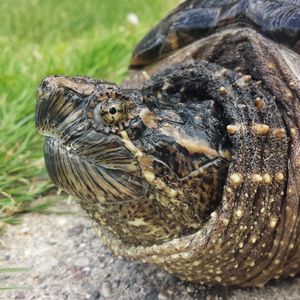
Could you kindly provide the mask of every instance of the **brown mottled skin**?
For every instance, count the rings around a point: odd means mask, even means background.
[[[209,284],[249,286],[262,286],[272,278],[291,276],[300,271],[300,219],[299,215],[300,175],[300,133],[300,60],[299,56],[300,18],[300,3],[295,0],[276,1],[242,0],[203,1],[191,0],[183,3],[145,37],[134,51],[131,66],[134,70],[120,87],[109,82],[83,77],[71,77],[55,76],[46,78],[40,86],[36,115],[36,125],[40,133],[46,136],[45,160],[48,173],[55,184],[77,198],[79,203],[98,224],[99,234],[104,242],[114,253],[128,258],[156,264],[186,280]]]

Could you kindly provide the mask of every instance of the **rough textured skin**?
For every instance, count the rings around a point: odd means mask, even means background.
[[[143,70],[133,72],[121,87],[108,82],[88,78],[48,77],[41,84],[36,117],[38,131],[46,136],[45,159],[49,174],[54,183],[77,198],[80,204],[99,225],[99,233],[103,240],[117,255],[156,264],[184,279],[201,283],[248,286],[261,286],[273,278],[295,275],[300,269],[299,229],[300,157],[299,135],[300,63],[297,46],[299,39],[299,1],[253,1],[186,1],[154,30],[158,34],[154,40],[149,35],[135,51],[131,66],[140,66],[159,60]],[[197,25],[192,31],[187,31],[185,37],[193,37],[193,32],[199,33],[195,38],[181,44],[173,41],[170,29],[176,27],[176,42],[182,27],[190,29]],[[198,9],[219,11],[213,28],[198,17]],[[153,51],[152,46],[157,37],[175,46],[167,51]],[[164,58],[169,51],[178,50]]]

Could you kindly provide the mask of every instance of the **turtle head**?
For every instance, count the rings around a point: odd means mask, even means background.
[[[36,109],[36,126],[39,132],[46,137],[45,148],[45,158],[47,170],[54,183],[64,190],[81,198],[83,196],[89,200],[94,197],[94,201],[122,202],[123,198],[129,198],[140,197],[144,190],[145,186],[140,175],[140,170],[134,154],[127,149],[124,142],[125,130],[134,123],[138,115],[140,97],[137,91],[122,91],[112,83],[80,77],[72,78],[55,76],[44,79],[38,90],[39,96]]]
[[[154,100],[143,90],[122,89],[112,83],[86,78],[48,77],[40,84],[36,113],[36,126],[39,132],[45,136],[45,162],[50,177],[56,185],[77,198],[80,204],[94,220],[107,228],[119,238],[133,244],[147,244],[163,241],[198,228],[202,223],[203,215],[213,208],[218,193],[219,180],[225,178],[226,165],[220,164],[220,146],[223,136],[218,120],[218,113],[213,101],[207,101],[203,103],[189,106],[175,103],[173,107]]]
[[[140,106],[140,96],[137,91],[123,91],[113,84],[108,82],[95,80],[89,78],[77,77],[72,78],[55,76],[44,79],[39,88],[39,97],[36,109],[36,126],[39,132],[46,137],[46,147],[45,151],[47,166],[59,164],[56,160],[52,161],[47,159],[52,143],[54,148],[58,147],[67,151],[63,156],[75,158],[83,162],[87,162],[94,166],[98,166],[112,170],[117,170],[130,173],[139,171],[134,155],[127,150],[122,141],[126,128],[130,127],[135,128],[132,124],[136,120]],[[64,188],[64,184],[59,178],[50,172],[55,183]]]

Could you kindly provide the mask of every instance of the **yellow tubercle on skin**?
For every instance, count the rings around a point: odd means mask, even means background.
[[[297,132],[297,129],[294,127],[293,126],[290,130],[292,136],[296,136]]]
[[[293,100],[294,97],[292,92],[291,89],[290,89],[286,87],[285,95],[288,100]]]
[[[275,177],[274,177],[277,182],[281,182],[284,178],[284,174],[281,172],[279,172],[275,174]]]
[[[235,212],[235,216],[239,219],[243,217],[244,213],[245,212],[241,209],[237,209]]]
[[[218,215],[215,211],[210,214],[210,215],[212,219],[216,219]]]
[[[236,85],[241,88],[245,88],[244,87],[249,85],[251,83],[252,77],[249,75],[245,75],[243,76],[236,81]]]
[[[245,83],[249,83],[252,79],[251,75],[246,75],[242,77],[244,78],[243,79]]]
[[[256,263],[254,262],[256,261],[251,260],[253,261],[249,261],[248,265],[251,267],[254,267]]]
[[[257,174],[253,174],[251,178],[251,181],[256,184],[261,183],[263,181],[263,177],[261,175]]]
[[[268,68],[271,69],[271,70],[276,68],[276,65],[272,62],[268,62],[267,65]]]
[[[238,130],[238,126],[234,125],[228,125],[226,128],[228,133],[232,135],[236,133]]]
[[[263,183],[267,184],[271,183],[272,179],[272,178],[267,172],[265,175],[264,173],[262,180],[263,178]]]
[[[260,111],[264,109],[265,105],[265,104],[264,100],[260,97],[257,97],[255,100],[255,104],[256,108]]]
[[[278,218],[274,217],[273,216],[270,220],[269,226],[272,228],[275,228],[278,222]]]
[[[176,197],[178,195],[178,191],[175,190],[170,188],[169,190],[168,188],[168,194],[172,197]]]
[[[265,135],[269,132],[269,128],[270,129],[268,125],[264,124],[255,124],[253,125],[252,126],[252,127],[255,133],[259,135]]]
[[[166,185],[160,178],[156,178],[154,182],[153,180],[153,184],[157,189],[162,190],[164,189],[167,190],[167,186]]]
[[[230,182],[234,185],[237,185],[241,184],[242,180],[242,176],[241,175],[237,173],[234,173],[230,175],[229,178]]]
[[[229,223],[230,222],[229,219],[223,219],[222,222],[224,225],[225,226],[227,226]]]
[[[219,90],[219,94],[222,96],[228,95],[226,94],[228,93],[226,88],[224,87],[220,87]]]
[[[282,128],[275,128],[274,131],[274,135],[278,138],[284,138],[286,135],[285,130]]]

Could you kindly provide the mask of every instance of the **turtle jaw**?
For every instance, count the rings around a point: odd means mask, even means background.
[[[88,123],[86,115],[86,104],[88,101],[88,96],[92,94],[94,90],[92,84],[80,83],[77,81],[85,79],[79,78],[67,78],[53,76],[55,77],[48,77],[43,80],[38,90],[38,100],[36,106],[36,115],[35,122],[37,130],[44,136],[50,136],[58,139],[63,144],[68,145],[76,138],[82,135],[88,127]]]
[[[117,157],[112,159],[109,155],[108,151],[104,151],[107,144],[101,145],[101,139],[98,144],[96,139],[93,144],[90,137],[95,138],[95,131],[92,134],[88,133],[69,146],[65,146],[57,137],[45,136],[44,155],[47,171],[53,183],[67,192],[78,197],[84,201],[97,201],[101,203],[108,201],[121,202],[123,196],[120,190],[118,194],[114,193],[113,197],[105,195],[108,188],[105,184],[105,176],[110,177],[111,189],[114,185],[114,181],[121,182],[117,177],[122,175],[123,179],[122,184],[127,184],[129,188],[132,183],[126,183],[126,178],[135,179],[135,186],[141,185],[140,189],[136,187],[133,190],[137,192],[136,198],[141,196],[143,189],[143,183],[138,183],[141,179],[140,171],[138,166],[134,159],[127,150],[122,147],[112,149],[115,153]],[[118,156],[121,167],[117,165],[115,161]],[[92,181],[93,189],[88,183]],[[87,143],[82,143],[85,139]]]

